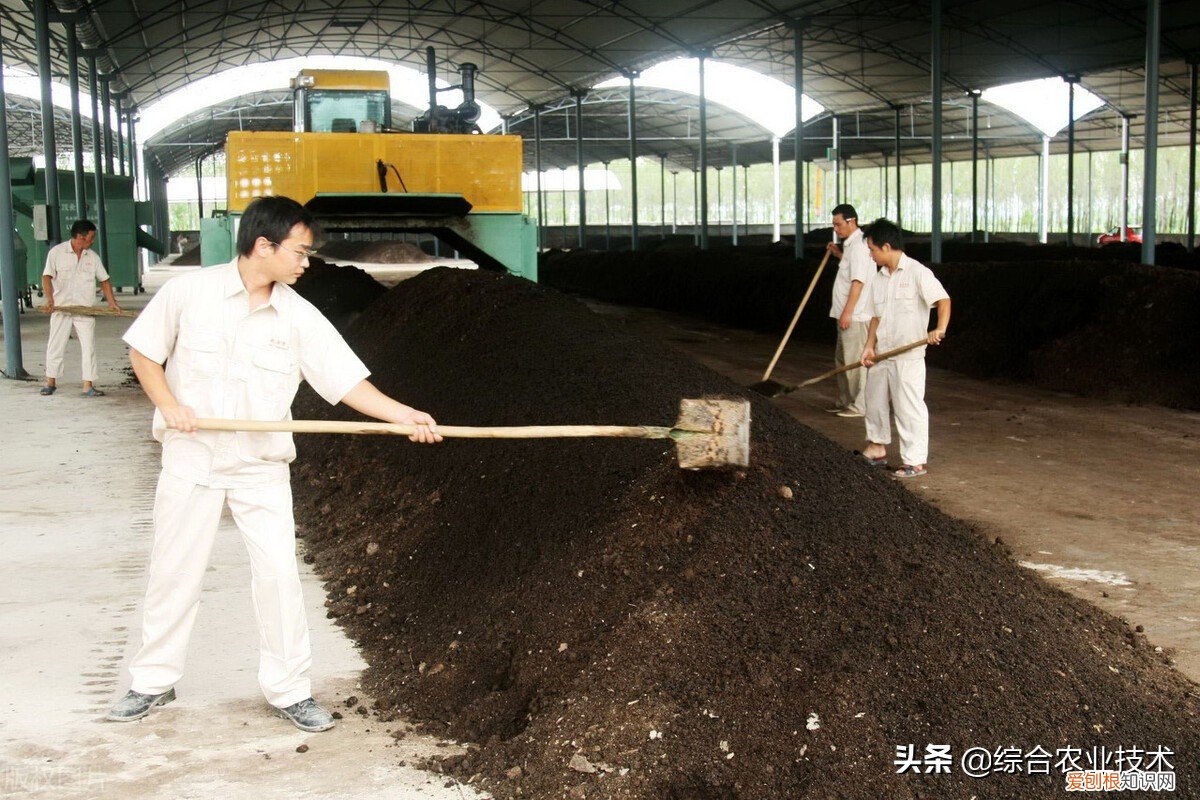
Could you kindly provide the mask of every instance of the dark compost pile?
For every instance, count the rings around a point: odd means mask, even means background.
[[[455,441],[424,447],[391,437],[300,437],[293,481],[302,534],[329,591],[328,610],[354,636],[370,666],[363,680],[384,719],[401,713],[475,746],[438,767],[501,797],[742,798],[1043,798],[1062,794],[1062,774],[965,777],[956,758],[969,748],[1171,747],[1180,797],[1196,797],[1197,692],[1139,632],[1015,565],[1003,545],[942,514],[760,398],[754,396],[752,466],[739,472],[686,472],[677,468],[670,443],[637,440]],[[552,289],[482,271],[434,269],[399,285],[352,322],[346,334],[382,390],[451,424],[670,424],[682,397],[745,394],[740,387],[655,343],[640,340]],[[956,760],[950,774],[896,774],[897,745],[950,744]],[[294,416],[354,418],[304,390]]]
[[[1130,402],[1147,402],[1188,409],[1200,409],[1200,363],[1191,355],[1200,350],[1200,270],[1132,264],[1112,257],[1128,249],[1117,246],[1095,249],[1010,244],[978,245],[947,243],[947,262],[932,267],[953,299],[953,313],[946,345],[929,353],[929,364],[981,378],[1015,379],[1048,389]],[[769,247],[622,253],[588,252],[547,254],[540,267],[540,280],[553,287],[610,302],[666,309],[737,327],[780,333],[786,328],[820,261],[821,251],[812,248],[802,264],[777,246]],[[837,262],[829,263],[794,334],[798,338],[833,344],[835,329],[827,310]],[[952,261],[955,256],[1012,260]],[[1072,260],[1046,260],[1069,251]],[[911,248],[919,259],[928,246]]]
[[[339,329],[343,328],[359,313],[386,291],[385,287],[359,267],[330,264],[317,257],[311,257],[308,267],[293,288],[316,307]]]

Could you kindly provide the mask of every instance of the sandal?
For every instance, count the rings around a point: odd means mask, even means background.
[[[876,467],[887,467],[887,455],[877,458],[872,458],[860,451],[855,450],[854,455],[869,465]]]
[[[57,386],[43,386],[40,390],[40,395],[45,396],[49,396],[55,393]]]
[[[903,465],[900,469],[893,472],[893,477],[900,479],[905,479],[927,475],[927,471],[925,467],[916,468],[910,465]]]
[[[105,396],[105,392],[99,390],[93,386],[86,391],[82,392],[81,397],[101,397]]]

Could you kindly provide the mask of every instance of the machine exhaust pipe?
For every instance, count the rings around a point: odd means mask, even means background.
[[[429,101],[429,107],[430,131],[435,130],[434,121],[436,119],[437,99],[436,72],[436,60],[434,47],[428,46],[426,49],[426,55]]]

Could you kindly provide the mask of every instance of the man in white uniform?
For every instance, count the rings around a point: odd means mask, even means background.
[[[925,475],[928,455],[928,410],[924,400],[926,370],[924,358],[926,347],[921,346],[873,366],[876,355],[922,339],[931,345],[939,345],[945,336],[950,317],[951,301],[946,291],[930,269],[904,254],[902,232],[894,223],[881,218],[870,225],[866,235],[871,258],[882,268],[872,280],[871,293],[873,313],[861,362],[868,370],[866,394],[866,426],[868,443],[862,454],[868,461],[886,463],[887,446],[891,441],[890,403],[900,441],[901,468],[892,473],[897,479]],[[928,330],[930,310],[937,306],[937,325],[933,331]]]
[[[837,321],[837,342],[835,350],[835,367],[858,363],[866,343],[867,331],[872,312],[869,294],[866,290],[876,270],[857,220],[857,212],[851,204],[839,204],[833,209],[832,220],[834,231],[843,244],[829,243],[827,248],[839,261],[833,288],[830,317]],[[838,375],[838,398],[835,406],[827,410],[842,417],[859,418],[864,416],[865,377],[862,370],[852,370]]]
[[[313,700],[307,672],[312,658],[297,567],[289,466],[296,453],[290,433],[196,431],[196,418],[231,418],[276,421],[290,419],[290,408],[301,379],[331,404],[342,402],[368,416],[389,422],[418,425],[413,441],[440,442],[432,417],[383,395],[367,380],[368,370],[320,312],[289,287],[302,275],[313,247],[314,221],[303,207],[287,197],[265,197],[250,203],[241,219],[234,262],[173,278],[160,290],[125,335],[136,375],[155,407],[153,432],[164,448],[154,510],[155,535],[145,600],[141,648],[131,662],[132,689],[110,710],[109,719],[126,722],[146,715],[153,707],[175,700],[174,685],[182,675],[187,647],[222,507],[227,504],[249,551],[260,648],[258,679],[268,703],[305,732],[333,728],[333,717]]]
[[[95,287],[99,280],[109,308],[120,311],[107,272],[98,255],[89,249],[97,236],[96,226],[88,220],[78,220],[71,227],[71,239],[54,246],[48,252],[42,280],[47,310],[51,312],[45,371],[45,384],[39,392],[44,396],[55,394],[71,329],[75,330],[81,349],[83,397],[97,397],[105,394],[93,385],[97,377],[97,364],[95,352],[95,317],[56,311],[57,306],[95,306]]]

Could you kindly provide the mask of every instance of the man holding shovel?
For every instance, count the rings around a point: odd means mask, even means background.
[[[873,312],[861,361],[868,370],[866,381],[866,430],[868,442],[862,456],[871,464],[886,466],[887,446],[891,441],[891,406],[900,440],[901,468],[892,473],[897,479],[925,475],[928,452],[928,411],[924,398],[926,372],[924,345],[896,355],[873,369],[877,354],[925,338],[928,344],[938,346],[945,336],[950,317],[951,301],[946,291],[930,269],[905,254],[902,234],[898,226],[884,218],[869,225],[866,236],[871,259],[882,268],[873,278],[870,288]],[[937,324],[934,330],[928,330],[930,310],[937,308]]]
[[[839,261],[833,288],[830,315],[837,323],[837,342],[835,352],[835,368],[856,363],[861,357],[866,342],[868,325],[871,318],[871,306],[869,294],[866,290],[876,270],[857,220],[857,213],[852,205],[842,203],[833,208],[832,221],[834,232],[841,241],[841,245],[831,242],[826,247]],[[864,416],[865,375],[858,369],[837,374],[838,398],[835,406],[827,410],[841,417],[860,418]]]
[[[302,379],[331,404],[342,402],[368,416],[388,422],[415,425],[411,440],[426,443],[441,441],[432,417],[383,395],[366,379],[369,372],[330,323],[290,287],[304,273],[313,245],[315,222],[303,207],[287,197],[263,197],[249,204],[238,228],[237,257],[228,264],[176,277],[160,290],[125,335],[135,373],[155,407],[153,432],[164,448],[154,510],[155,535],[144,607],[141,648],[131,662],[132,689],[108,712],[110,721],[132,721],[175,699],[174,685],[182,675],[187,645],[199,603],[202,583],[222,509],[227,503],[250,554],[253,599],[259,630],[259,683],[270,706],[302,730],[314,733],[334,727],[333,717],[313,700],[307,672],[312,659],[295,554],[295,536],[288,464],[296,457],[291,433],[197,430],[197,418],[236,418],[277,422],[290,419],[290,406]]]
[[[78,220],[71,226],[71,239],[49,249],[42,277],[43,294],[46,300],[45,310],[51,314],[46,356],[45,383],[39,393],[46,397],[55,393],[71,331],[73,327],[81,347],[83,397],[99,397],[105,394],[94,386],[98,371],[95,350],[95,317],[56,311],[57,306],[94,306],[96,282],[99,281],[109,308],[120,312],[107,272],[98,255],[90,249],[97,236],[96,225],[88,220]]]

